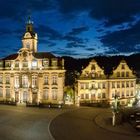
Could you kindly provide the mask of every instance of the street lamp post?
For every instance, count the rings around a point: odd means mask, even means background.
[[[118,94],[117,96],[116,92],[115,90],[114,102],[114,106],[112,114],[113,112],[112,116],[113,114],[112,119],[112,125],[115,126],[116,122],[116,113],[118,113]]]
[[[115,99],[114,107],[114,111],[117,112],[118,108],[118,95],[115,94],[114,101]]]

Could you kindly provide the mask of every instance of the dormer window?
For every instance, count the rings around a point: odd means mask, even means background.
[[[3,61],[0,61],[0,67],[3,67]]]
[[[43,65],[44,67],[48,67],[49,65],[49,60],[48,59],[44,59],[43,61]]]
[[[16,61],[15,63],[15,67],[19,67],[19,61]]]
[[[10,67],[11,65],[11,64],[8,60],[5,64],[6,67]]]
[[[52,59],[52,66],[56,67],[57,65],[57,59]]]

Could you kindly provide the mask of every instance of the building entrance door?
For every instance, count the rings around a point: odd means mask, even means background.
[[[15,92],[15,101],[18,102],[19,102],[19,92]]]
[[[27,91],[24,91],[23,94],[23,101],[25,104],[28,100],[28,96],[29,96]]]
[[[37,103],[37,93],[33,93],[32,96],[32,101],[33,103]]]

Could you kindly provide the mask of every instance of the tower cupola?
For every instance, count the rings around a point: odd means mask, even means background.
[[[33,21],[32,21],[30,16],[29,15],[26,25],[26,31],[23,36],[22,41],[22,47],[24,48],[28,48],[30,52],[31,51],[34,52],[32,53],[37,52],[37,44],[38,40],[37,33],[34,32],[33,23]]]

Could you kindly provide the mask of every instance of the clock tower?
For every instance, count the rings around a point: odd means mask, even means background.
[[[33,53],[37,52],[37,44],[38,40],[37,33],[34,32],[33,23],[31,20],[31,18],[29,17],[27,22],[26,25],[26,31],[23,36],[22,39],[22,47],[24,48],[28,48],[30,52],[31,50]]]

